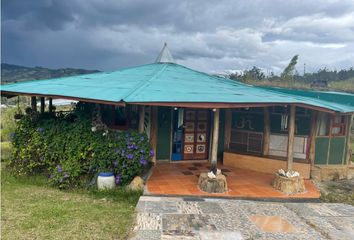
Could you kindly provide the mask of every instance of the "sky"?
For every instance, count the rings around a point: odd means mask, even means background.
[[[298,71],[302,75],[306,63],[306,72],[315,72],[324,67],[338,70],[354,66],[354,0],[244,0],[180,0],[176,1],[162,0],[18,0],[2,0],[1,15],[1,52],[2,62],[28,66],[39,66],[53,68],[70,67],[110,71],[154,62],[165,41],[177,63],[194,69],[211,73],[224,73],[229,71],[250,69],[254,66],[260,67],[267,73],[273,72],[280,73],[295,54],[299,54]]]

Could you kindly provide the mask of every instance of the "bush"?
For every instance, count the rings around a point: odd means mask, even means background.
[[[16,174],[20,175],[27,174],[43,174],[49,177],[50,183],[60,188],[77,187],[90,182],[96,177],[99,172],[114,172],[116,176],[116,183],[124,185],[130,182],[135,176],[140,174],[151,158],[152,154],[148,140],[145,134],[140,134],[133,130],[125,132],[104,132],[100,131],[94,132],[91,129],[91,121],[88,114],[82,111],[73,114],[57,116],[46,114],[33,114],[24,116],[17,124],[16,130],[12,135],[13,155],[10,161],[10,166]]]

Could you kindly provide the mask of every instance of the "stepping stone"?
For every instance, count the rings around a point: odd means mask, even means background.
[[[214,240],[218,239],[227,240],[242,240],[244,239],[241,234],[240,232],[205,232],[201,231],[200,233],[199,231],[199,238],[202,240]]]

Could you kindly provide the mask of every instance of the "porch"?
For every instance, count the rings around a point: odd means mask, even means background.
[[[299,194],[287,195],[274,189],[271,184],[275,174],[270,174],[264,173],[222,165],[217,165],[227,177],[227,180],[229,191],[225,193],[212,194],[201,191],[197,186],[199,174],[208,171],[210,164],[208,163],[197,163],[159,163],[154,166],[152,173],[146,184],[146,194],[151,195],[167,195],[190,196],[207,196],[230,197],[243,198],[266,199],[283,199],[287,198],[294,199],[317,199],[320,197],[320,193],[310,180],[305,180],[306,192]]]

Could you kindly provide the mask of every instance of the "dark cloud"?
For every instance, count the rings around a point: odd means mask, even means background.
[[[2,61],[31,66],[38,65],[50,67],[78,67],[108,70],[152,62],[165,41],[169,43],[171,50],[178,62],[205,71],[223,71],[229,69],[243,69],[256,65],[272,71],[280,71],[294,54],[300,54],[300,61],[307,63],[309,70],[315,70],[321,67],[340,68],[354,65],[354,2],[350,0],[332,1],[265,0],[247,1],[222,0],[217,1],[193,0],[168,1],[162,0],[121,0],[2,0]]]

